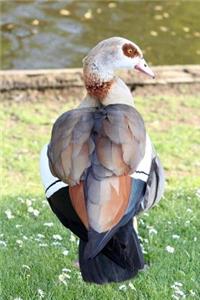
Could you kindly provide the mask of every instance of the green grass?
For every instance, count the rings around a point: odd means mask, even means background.
[[[196,192],[200,186],[199,142],[200,138],[200,97],[186,96],[159,96],[147,98],[137,98],[137,107],[144,117],[149,132],[166,170],[167,182],[165,197],[158,206],[139,218],[139,231],[142,238],[145,251],[145,257],[150,266],[145,272],[141,272],[134,280],[123,283],[100,286],[84,283],[80,276],[79,270],[74,266],[74,262],[77,258],[77,241],[70,240],[71,234],[61,225],[48,207],[40,181],[38,168],[39,152],[44,143],[48,142],[53,121],[62,112],[73,107],[73,103],[63,103],[58,101],[28,102],[12,102],[6,101],[0,104],[0,113],[2,133],[1,150],[1,206],[0,219],[1,225],[0,240],[6,242],[0,244],[1,287],[0,300],[11,300],[19,297],[24,300],[42,299],[38,293],[38,289],[44,291],[44,299],[61,300],[105,300],[135,299],[142,300],[157,300],[184,299],[176,293],[177,298],[173,298],[174,290],[171,286],[176,282],[182,283],[180,290],[186,295],[186,299],[200,299],[200,288],[199,284],[200,272],[200,233],[200,195]],[[70,278],[66,278],[66,285],[58,280],[63,268],[71,269]],[[63,238],[57,245],[52,244],[55,240],[53,234],[58,234]],[[39,211],[39,215],[35,216],[27,210],[29,206]],[[7,209],[11,211],[14,217],[9,220],[6,216]],[[170,253],[165,250],[168,245],[174,248],[174,253]],[[53,227],[44,226],[48,222],[53,222]],[[64,256],[62,252],[69,249],[68,255]],[[125,291],[118,288],[125,283]],[[158,233],[150,234],[152,228]],[[179,235],[178,239],[172,236]]]

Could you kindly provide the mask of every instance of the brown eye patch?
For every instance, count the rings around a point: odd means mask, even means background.
[[[131,44],[125,43],[127,44],[124,44],[122,48],[124,55],[128,56],[129,57],[134,58],[136,56],[140,56],[140,54],[136,48]]]

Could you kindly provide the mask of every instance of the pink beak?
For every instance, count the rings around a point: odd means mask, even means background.
[[[140,71],[153,78],[155,78],[155,76],[153,72],[149,67],[144,59],[145,58],[141,58],[140,62],[135,66],[135,70],[136,69]]]

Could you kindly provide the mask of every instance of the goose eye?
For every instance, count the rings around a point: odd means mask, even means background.
[[[139,53],[137,49],[131,44],[126,43],[126,44],[123,45],[122,49],[125,56],[132,58],[134,58],[134,57],[139,55]]]

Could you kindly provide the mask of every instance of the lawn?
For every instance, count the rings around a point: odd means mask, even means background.
[[[77,258],[77,239],[60,224],[49,208],[40,182],[38,162],[41,147],[48,142],[53,121],[61,113],[73,107],[73,102],[50,101],[45,97],[41,101],[25,102],[4,101],[0,103],[0,125],[2,132],[1,147],[1,208],[0,256],[1,276],[0,299],[5,300],[21,299],[26,300],[44,299],[61,300],[118,300],[122,299],[143,300],[200,299],[200,162],[199,158],[200,148],[200,96],[162,96],[136,97],[136,105],[145,120],[147,128],[164,165],[167,179],[165,196],[157,207],[139,217],[139,231],[144,249],[145,257],[150,266],[133,280],[123,283],[100,286],[83,282],[79,271],[75,266],[74,262]]]

